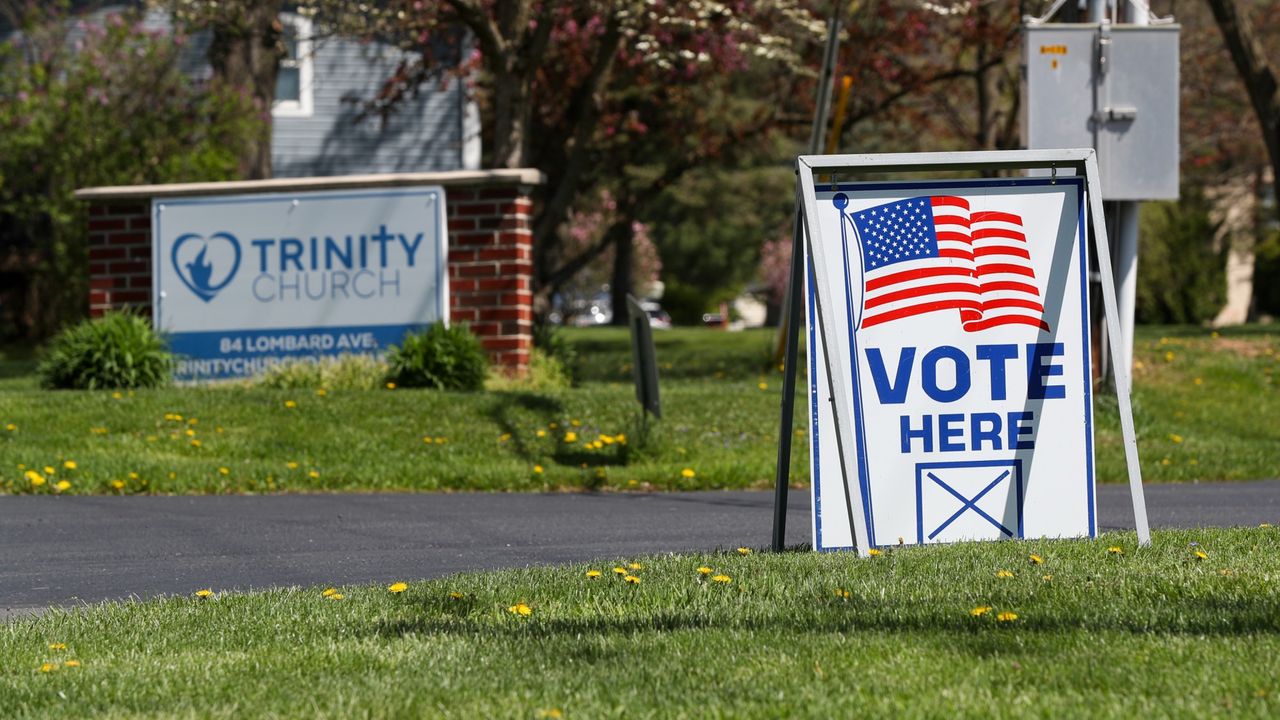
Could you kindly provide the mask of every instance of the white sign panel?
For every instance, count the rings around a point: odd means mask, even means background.
[[[445,193],[440,186],[397,189],[327,191],[164,199],[153,200],[154,265],[154,321],[180,359],[176,376],[181,380],[250,376],[286,359],[376,353],[401,340],[405,333],[448,320],[446,257]]]
[[[819,229],[831,287],[817,288],[837,322],[826,330],[826,357],[812,298],[816,276],[809,273],[808,330],[814,547],[822,551],[854,546],[852,503],[861,503],[870,546],[948,542],[963,540],[1096,535],[1084,178],[1072,177],[819,185],[816,190]],[[843,472],[827,376],[828,367],[853,406],[840,416],[851,425],[855,448],[844,448]]]

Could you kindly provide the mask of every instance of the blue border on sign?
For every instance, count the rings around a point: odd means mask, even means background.
[[[152,256],[153,280],[152,297],[153,327],[158,329],[162,326],[161,281],[161,270],[163,259],[160,252],[162,208],[170,206],[220,205],[233,204],[254,204],[286,201],[301,197],[313,199],[340,200],[391,197],[434,197],[436,201],[432,216],[438,243],[437,251],[440,257],[436,272],[437,304],[442,316],[439,322],[449,323],[449,309],[446,268],[448,261],[447,223],[442,228],[442,219],[446,212],[446,198],[442,187],[434,186],[429,189],[365,192],[305,190],[247,195],[232,195],[211,197],[166,199],[152,199]]]
[[[814,185],[817,192],[859,191],[892,189],[897,190],[972,188],[1035,187],[1070,185],[1077,189],[1077,237],[1079,248],[1083,342],[1082,357],[1084,373],[1086,472],[1085,480],[1088,509],[1089,538],[1096,537],[1096,522],[1091,384],[1092,376],[1089,339],[1088,252],[1087,242],[1085,180],[1081,175],[1054,178],[1008,178],[996,179],[875,182]],[[814,491],[815,549],[821,551],[855,550],[854,546],[822,546],[821,541],[821,522],[820,507],[816,502],[819,492],[820,473],[817,450],[817,411],[814,403],[811,444]],[[813,320],[814,304],[810,297],[810,345],[811,397],[816,398],[815,366],[817,349],[813,343],[815,329]],[[867,486],[863,484],[864,506],[866,513],[868,542],[871,547],[885,547],[875,541],[871,498]],[[856,332],[850,320],[850,340],[853,386],[857,394],[859,367],[856,351]],[[848,289],[851,284],[849,261],[846,247],[844,262],[846,290],[846,316],[853,318],[852,300]],[[866,441],[860,430],[857,436],[860,479],[861,484]],[[854,397],[855,428],[863,428],[860,398]],[[851,538],[856,536],[851,526]]]

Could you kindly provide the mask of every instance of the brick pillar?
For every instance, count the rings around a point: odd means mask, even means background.
[[[148,317],[151,313],[152,267],[152,252],[149,203],[134,200],[125,202],[107,202],[95,203],[89,208],[88,231],[90,287],[89,298],[89,309],[91,317],[99,317],[109,310],[134,309]]]
[[[488,351],[493,361],[515,374],[526,373],[532,346],[532,184],[527,170],[494,171],[348,177],[87,189],[76,193],[89,204],[90,314],[97,317],[108,311],[130,308],[151,316],[152,269],[151,202],[156,198],[229,194],[440,184],[445,187],[449,241],[448,274],[450,286],[450,321],[467,323]]]
[[[512,185],[499,187],[451,188],[446,190],[450,247],[448,264],[451,302],[451,321],[468,323],[496,363],[515,373],[524,373],[527,369],[533,341],[532,279],[533,267],[530,187]]]

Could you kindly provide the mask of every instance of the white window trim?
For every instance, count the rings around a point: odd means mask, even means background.
[[[297,40],[297,66],[299,70],[299,100],[276,100],[273,104],[272,111],[273,117],[311,117],[314,111],[313,96],[313,27],[311,19],[295,14],[283,12],[280,16],[282,25],[293,25]]]

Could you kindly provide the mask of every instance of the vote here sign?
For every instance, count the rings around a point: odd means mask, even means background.
[[[816,274],[808,275],[811,474],[814,504],[814,545],[820,550],[853,546],[851,503],[862,503],[870,546],[1005,538],[1093,536],[1096,532],[1084,185],[1082,178],[1016,179],[819,185],[816,189],[819,229],[830,287],[815,288]],[[844,448],[842,464],[827,376],[828,368],[852,405],[840,417],[851,424],[855,447]],[[831,307],[835,323],[820,338],[813,290]]]
[[[184,380],[251,376],[285,360],[351,354],[375,354],[400,341],[405,333],[447,319],[445,196],[440,186],[393,189],[326,191],[161,199],[153,200],[154,258],[154,321],[178,357],[177,378]]]

